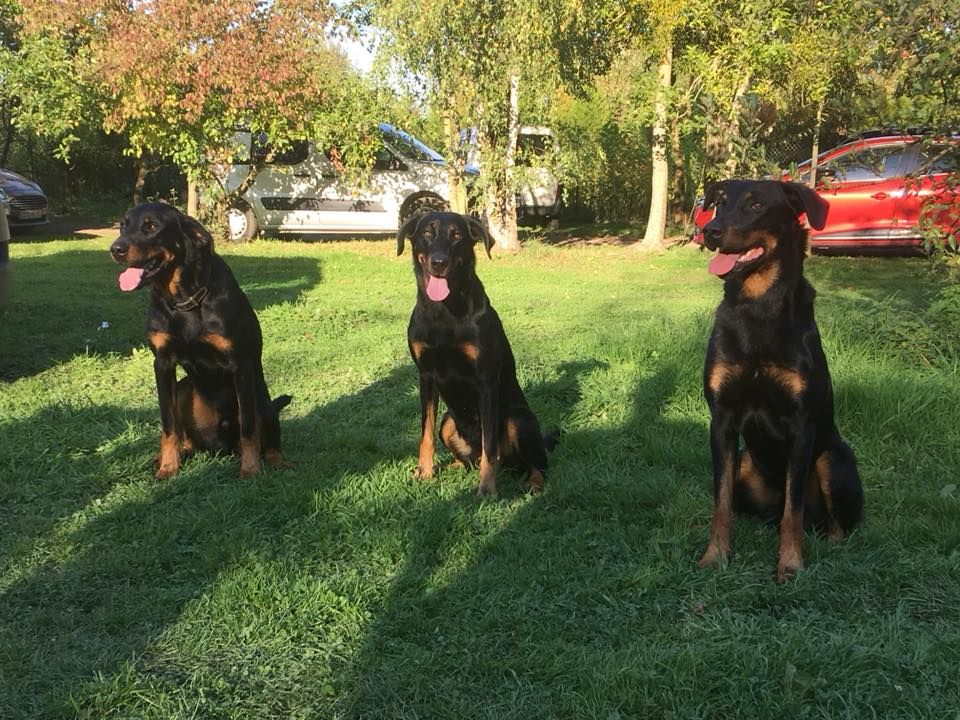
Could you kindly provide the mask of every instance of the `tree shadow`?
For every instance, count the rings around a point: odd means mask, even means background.
[[[33,375],[78,356],[129,352],[130,348],[144,346],[148,292],[122,293],[117,286],[118,267],[104,250],[69,250],[52,255],[18,258],[11,265],[13,287],[11,302],[0,325],[0,381],[10,381]],[[257,312],[279,303],[293,302],[322,281],[319,259],[300,257],[265,257],[231,256],[226,259]]]
[[[658,590],[657,606],[681,606],[687,589],[671,582],[693,558],[689,518],[676,512],[678,494],[700,501],[708,519],[706,427],[698,423],[670,418],[668,407],[680,381],[677,366],[668,364],[642,376],[631,395],[634,401],[622,421],[605,428],[582,429],[567,427],[553,456],[544,493],[528,497],[510,494],[500,501],[511,520],[494,531],[488,530],[489,507],[466,492],[433,500],[412,526],[407,555],[359,652],[341,679],[343,692],[335,710],[344,717],[574,717],[564,695],[579,692],[571,678],[555,678],[554,652],[581,655],[635,635],[640,616],[653,608],[638,599],[654,587]],[[606,368],[598,360],[565,363],[557,380],[527,389],[531,404],[539,410],[538,398],[563,398],[566,417],[583,401],[579,385]],[[703,447],[693,462],[679,458],[675,447]],[[546,415],[561,410],[550,402]]]
[[[153,480],[152,458],[157,446],[156,414],[108,406],[71,412],[54,408],[5,425],[5,442],[23,442],[23,460],[0,472],[0,548],[4,561],[0,574],[0,716],[29,718],[72,714],[67,708],[71,693],[83,696],[84,683],[119,673],[123,662],[142,657],[148,646],[179,618],[185,607],[202,596],[217,577],[251,557],[280,555],[309,567],[311,556],[334,538],[346,538],[355,528],[341,516],[317,512],[344,484],[402,463],[412,466],[415,447],[397,428],[397,419],[416,409],[414,368],[403,366],[362,389],[298,416],[282,418],[285,454],[298,464],[293,470],[269,470],[243,482],[237,478],[237,458],[202,454],[187,460],[180,474],[162,484]],[[46,447],[46,427],[67,424],[66,439],[51,446],[57,464],[45,465],[38,449]],[[147,658],[161,674],[170,670],[170,662]]]

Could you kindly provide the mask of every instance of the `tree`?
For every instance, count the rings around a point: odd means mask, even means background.
[[[237,156],[236,129],[243,127],[268,134],[273,147],[280,150],[296,138],[308,137],[320,143],[337,143],[345,156],[360,162],[372,155],[377,114],[361,81],[350,73],[346,60],[325,41],[325,28],[334,20],[334,11],[325,0],[222,0],[216,3],[198,3],[187,0],[146,0],[134,3],[111,0],[75,0],[63,3],[24,0],[24,34],[37,43],[57,43],[70,49],[75,79],[90,88],[107,130],[126,133],[133,156],[153,155],[172,159],[193,180],[200,180],[215,195],[219,186],[216,168]],[[254,179],[262,161],[252,164],[249,178],[230,197],[240,196]]]
[[[549,101],[560,83],[576,86],[604,67],[609,60],[612,34],[604,32],[614,13],[615,4],[594,0],[531,0],[506,0],[494,4],[481,0],[443,0],[415,3],[404,0],[370,0],[367,6],[370,21],[385,33],[380,54],[423,78],[426,99],[440,107],[448,126],[446,155],[455,159],[461,152],[458,129],[476,127],[482,174],[473,192],[482,202],[489,230],[500,248],[518,250],[515,198],[516,178],[514,169],[520,107],[524,105],[524,93]]]
[[[684,15],[689,3],[678,0],[648,0],[649,21],[653,27],[652,42],[656,57],[657,69],[657,85],[653,125],[651,194],[650,199],[650,210],[644,236],[637,247],[643,250],[654,250],[663,246],[669,197],[668,132],[670,92],[672,84],[674,33],[684,20]]]

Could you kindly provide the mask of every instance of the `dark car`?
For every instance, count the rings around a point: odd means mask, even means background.
[[[935,137],[914,133],[868,132],[821,154],[818,158],[816,191],[831,204],[826,225],[822,230],[810,229],[810,249],[819,252],[889,253],[918,252],[923,248],[925,229],[934,225],[945,236],[957,240],[960,235],[960,140],[957,136]],[[702,242],[701,228],[713,217],[713,209],[703,207],[700,201],[695,212],[695,241]],[[809,182],[810,160],[797,165],[796,181]],[[792,179],[788,172],[781,179]]]
[[[6,214],[7,208],[6,203],[0,200],[0,315],[1,317],[9,304],[10,294],[9,240],[9,234],[6,219]]]
[[[47,222],[48,206],[48,201],[40,186],[16,173],[6,169],[0,168],[0,201],[5,201],[9,207],[7,219],[11,229],[43,224]]]

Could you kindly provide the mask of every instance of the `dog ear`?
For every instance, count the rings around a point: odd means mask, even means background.
[[[195,219],[178,211],[176,214],[187,262],[191,263],[196,257],[198,253],[208,253],[213,251],[213,239],[210,233]]]
[[[494,244],[494,240],[480,220],[475,217],[467,214],[465,217],[468,232],[475,243],[482,241],[488,258],[491,258],[491,250]]]
[[[782,182],[782,186],[788,202],[798,215],[802,213],[806,214],[809,225],[815,229],[820,230],[825,226],[829,210],[829,203],[808,186],[803,184],[791,182]]]
[[[719,192],[725,188],[726,181],[716,181],[708,184],[705,188],[703,204],[703,208],[706,209],[710,208],[716,202]]]
[[[405,239],[416,234],[420,221],[424,217],[424,213],[418,213],[410,217],[400,228],[397,233],[397,257],[403,254]]]

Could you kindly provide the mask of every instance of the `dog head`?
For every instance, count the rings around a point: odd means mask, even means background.
[[[163,203],[144,203],[133,208],[126,213],[120,223],[120,235],[109,248],[115,262],[128,266],[119,277],[120,288],[125,291],[136,290],[151,281],[166,281],[177,267],[191,267],[200,260],[201,256],[212,252],[213,240],[208,231],[198,222],[170,205]]]
[[[405,238],[410,238],[412,247],[414,268],[418,283],[431,301],[440,302],[446,299],[451,292],[463,287],[475,273],[476,259],[474,249],[474,243],[482,242],[489,258],[493,240],[481,223],[473,217],[449,212],[431,212],[418,215],[406,221],[397,233],[397,255],[403,254]]]
[[[824,228],[830,205],[806,185],[791,182],[736,180],[729,180],[710,185],[705,193],[704,208],[712,205],[716,208],[715,217],[703,227],[704,243],[707,248],[719,251],[710,264],[710,272],[721,277],[746,275],[771,261],[776,256],[802,257],[806,250],[806,234],[799,223],[799,217],[805,213],[811,227],[820,229]],[[782,247],[788,243],[795,247]]]

